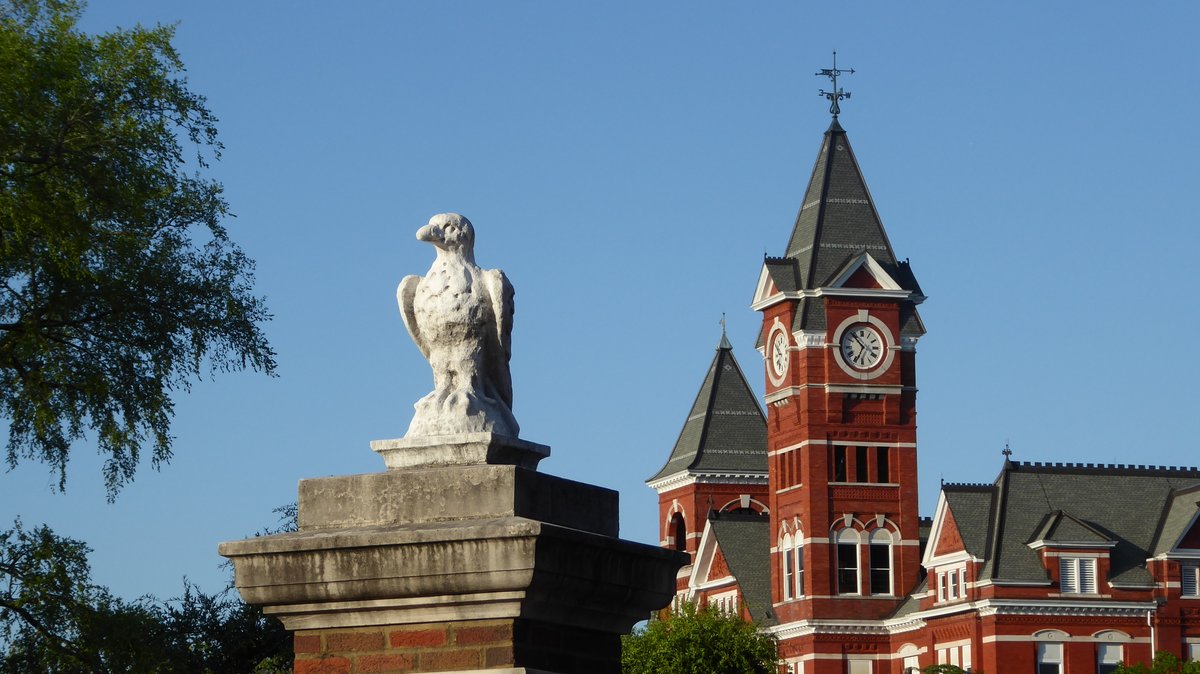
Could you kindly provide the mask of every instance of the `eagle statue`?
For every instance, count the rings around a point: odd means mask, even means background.
[[[436,258],[426,276],[408,275],[398,285],[397,298],[402,319],[414,342],[431,366],[435,389],[415,403],[415,414],[405,438],[484,432],[516,438],[520,429],[512,413],[513,392],[509,367],[515,291],[501,270],[484,270],[476,265],[474,255],[475,231],[469,219],[453,212],[433,216],[416,234],[417,239],[436,246]]]

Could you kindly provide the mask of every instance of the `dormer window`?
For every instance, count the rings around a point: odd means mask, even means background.
[[[1060,591],[1065,594],[1097,594],[1096,573],[1096,558],[1060,557]]]
[[[1181,583],[1181,596],[1187,598],[1200,598],[1200,564],[1192,563],[1190,564],[1183,564],[1181,568],[1182,572]]]

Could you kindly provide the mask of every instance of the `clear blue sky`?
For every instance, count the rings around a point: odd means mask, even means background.
[[[400,278],[427,270],[434,252],[412,235],[434,213],[458,210],[476,224],[480,265],[503,268],[518,289],[513,368],[517,416],[524,438],[553,446],[543,471],[620,490],[622,534],[647,543],[657,540],[656,497],[643,483],[667,458],[719,340],[722,311],[742,367],[762,392],[762,362],[753,347],[760,316],[748,308],[763,254],[782,254],[829,115],[815,73],[837,48],[841,65],[855,68],[842,118],[898,256],[908,257],[929,298],[921,308],[929,333],[918,345],[921,503],[931,512],[939,481],[991,481],[1006,440],[1023,460],[1200,464],[1193,418],[1200,363],[1194,254],[1197,248],[1198,12],[1194,3],[729,2],[107,2],[88,8],[87,30],[178,21],[177,41],[193,86],[218,114],[226,155],[213,169],[237,215],[228,228],[258,264],[257,284],[276,316],[267,331],[279,354],[279,378],[237,373],[201,383],[177,400],[175,459],[158,474],[145,467],[114,504],[106,504],[93,445],[75,446],[66,494],[52,493],[53,475],[36,463],[0,475],[0,521],[44,522],[93,546],[94,577],[124,596],[178,594],[184,575],[213,591],[226,581],[215,546],[272,524],[272,508],[295,500],[297,479],[383,470],[368,441],[403,436],[415,401],[431,388],[429,369],[403,330],[393,296]]]

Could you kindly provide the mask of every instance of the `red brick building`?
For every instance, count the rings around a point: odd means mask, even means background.
[[[825,136],[784,255],[764,260],[752,305],[764,318],[757,348],[764,358],[766,416],[723,338],[667,464],[647,483],[659,493],[661,544],[690,552],[694,561],[678,577],[679,596],[740,612],[777,636],[788,674],[897,674],[940,662],[990,674],[1104,674],[1122,662],[1146,661],[1159,649],[1200,660],[1200,470],[1153,466],[1017,463],[1005,461],[994,484],[944,484],[932,519],[918,517],[916,348],[924,329],[917,308],[925,298],[908,263],[894,254],[848,140],[836,117]]]

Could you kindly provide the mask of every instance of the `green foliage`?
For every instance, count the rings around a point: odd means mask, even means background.
[[[258,325],[270,318],[261,299],[252,295],[253,263],[228,237],[221,223],[228,213],[220,184],[199,174],[220,152],[214,118],[203,97],[188,90],[183,65],[171,43],[172,27],[134,28],[91,37],[75,28],[82,8],[75,0],[0,0],[0,414],[10,422],[6,456],[10,468],[22,460],[44,461],[56,471],[63,489],[69,445],[90,431],[106,459],[103,471],[110,499],[134,476],[144,444],[149,447],[154,467],[171,458],[172,394],[206,373],[248,368],[273,373],[275,356]]]
[[[1119,665],[1114,674],[1200,674],[1200,662],[1194,661],[1183,662],[1174,654],[1164,651],[1159,651],[1155,656],[1150,666],[1140,663],[1129,665]]]
[[[966,671],[957,666],[948,664],[937,664],[935,665],[929,665],[921,670],[922,674],[965,674]]]
[[[85,543],[57,536],[46,526],[27,531],[18,521],[13,528],[0,534],[0,571],[6,584],[0,589],[0,674],[55,672],[66,674],[144,672],[189,673],[256,672],[266,674],[290,670],[292,644],[289,633],[276,620],[265,617],[260,610],[241,602],[230,590],[209,596],[185,581],[183,596],[166,602],[147,597],[134,602],[122,601],[91,581]]]
[[[778,666],[777,645],[773,637],[760,633],[754,624],[735,616],[728,616],[712,607],[697,609],[693,604],[685,603],[680,610],[666,619],[651,621],[645,626],[622,638],[622,671],[626,674],[711,674],[716,671],[725,674],[776,674]]]

